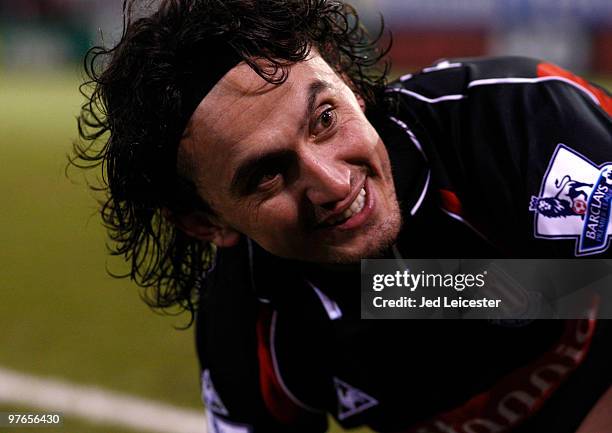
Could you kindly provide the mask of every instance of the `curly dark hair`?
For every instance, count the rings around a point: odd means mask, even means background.
[[[193,57],[209,59],[210,39],[221,39],[263,78],[274,85],[286,81],[289,65],[303,61],[314,48],[348,84],[363,97],[369,108],[379,103],[386,82],[388,64],[382,60],[391,45],[381,49],[378,45],[384,26],[377,37],[370,38],[353,7],[336,0],[162,0],[157,10],[151,14],[142,16],[137,0],[125,0],[124,5],[124,20],[122,37],[113,48],[95,46],[85,56],[85,69],[89,80],[80,87],[86,99],[78,119],[79,140],[75,144],[70,164],[82,168],[102,167],[101,185],[91,185],[106,194],[101,206],[101,216],[109,232],[111,254],[125,257],[132,269],[122,277],[128,276],[143,288],[142,297],[152,307],[165,310],[178,307],[179,311],[195,312],[199,278],[212,261],[214,246],[191,238],[164,217],[164,208],[178,215],[196,210],[212,211],[198,196],[192,182],[177,169],[177,148],[187,121],[181,113],[185,111],[188,95],[183,85]]]

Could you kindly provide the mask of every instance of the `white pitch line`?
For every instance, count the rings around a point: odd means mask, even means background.
[[[105,423],[141,431],[165,433],[206,433],[206,421],[203,412],[180,408],[154,401],[114,392],[91,386],[77,385],[58,380],[38,377],[0,368],[0,402],[53,412],[60,412],[67,416],[74,416],[98,423]]]

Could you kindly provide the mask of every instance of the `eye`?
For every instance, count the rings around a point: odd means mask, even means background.
[[[258,187],[264,187],[269,186],[276,181],[280,179],[281,175],[281,174],[277,172],[277,173],[270,172],[268,173],[262,174],[258,181]]]
[[[253,183],[254,190],[265,191],[270,190],[276,187],[278,183],[282,181],[283,174],[280,169],[271,167],[264,170],[257,175],[256,176]]]
[[[329,106],[317,118],[313,128],[313,135],[318,135],[333,127],[335,124],[337,119],[337,115],[336,111],[334,107]]]

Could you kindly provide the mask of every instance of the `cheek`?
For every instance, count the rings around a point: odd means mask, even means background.
[[[285,236],[287,231],[296,231],[299,221],[299,214],[296,202],[285,194],[279,196],[268,200],[263,203],[243,209],[243,213],[242,217],[246,224],[245,232],[251,232],[253,237],[262,236],[268,237]]]
[[[358,157],[363,158],[364,163],[368,164],[375,174],[382,177],[387,180],[390,178],[390,165],[387,151],[382,140],[374,128],[367,121],[354,130],[352,141],[354,151],[358,152]]]
[[[286,197],[280,197],[268,201],[259,208],[260,219],[260,223],[273,222],[279,226],[279,228],[286,227],[293,227],[297,224],[299,216],[297,206],[294,200]]]
[[[296,203],[289,200],[272,199],[258,207],[259,208],[248,216],[248,226],[243,233],[250,237],[265,249],[280,256],[290,256],[291,252],[304,242],[303,232],[301,229],[300,217]]]
[[[378,133],[362,113],[356,114],[354,119],[351,123],[350,133],[352,136],[354,142],[364,151],[370,154],[374,154],[378,153],[378,144],[380,140]]]
[[[378,140],[373,151],[379,160],[381,164],[384,176],[385,177],[391,179],[391,165],[389,157],[388,152],[382,140],[383,139],[378,138]]]

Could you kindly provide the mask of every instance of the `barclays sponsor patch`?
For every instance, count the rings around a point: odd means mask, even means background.
[[[609,248],[611,227],[612,175],[612,162],[598,166],[582,155],[563,144],[558,144],[542,182],[539,195],[531,197],[529,210],[535,212],[534,227],[536,238],[551,239],[577,239],[575,255],[580,256],[601,253]]]

